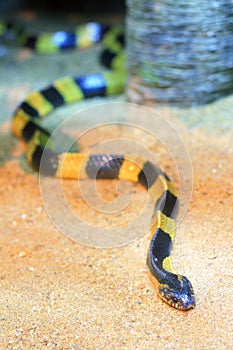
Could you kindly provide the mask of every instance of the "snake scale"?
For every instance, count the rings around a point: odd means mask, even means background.
[[[101,55],[101,61],[111,69],[106,72],[75,77],[65,77],[57,80],[51,85],[39,91],[34,91],[30,93],[15,111],[12,122],[12,132],[16,137],[24,140],[27,145],[26,151],[28,163],[37,171],[39,170],[46,175],[64,178],[77,178],[78,173],[80,179],[94,178],[109,179],[125,179],[142,184],[150,193],[155,207],[151,222],[151,239],[148,253],[147,262],[151,277],[157,289],[158,295],[172,307],[182,310],[188,310],[195,307],[195,298],[193,288],[189,280],[185,277],[176,273],[173,268],[171,258],[171,251],[175,235],[176,218],[178,210],[178,196],[176,187],[162,170],[158,168],[151,162],[143,159],[135,161],[137,155],[97,154],[87,155],[80,153],[59,153],[46,145],[51,133],[41,126],[39,120],[60,106],[96,96],[106,96],[123,92],[126,80],[126,72],[124,68],[124,39],[122,28],[118,26],[111,27],[95,23],[90,23],[78,26],[74,32],[59,32],[52,34],[42,34],[31,36],[19,27],[8,23],[2,24],[0,26],[0,34],[13,29],[19,39],[19,43],[29,47],[40,53],[55,52],[71,48],[85,48],[101,41],[105,49]],[[42,154],[47,163],[40,169]]]

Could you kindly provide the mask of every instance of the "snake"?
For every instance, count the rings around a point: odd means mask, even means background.
[[[72,48],[84,48],[89,47],[98,42],[103,43],[104,49],[101,55],[101,61],[110,69],[101,73],[82,75],[75,77],[66,77],[60,78],[44,89],[32,91],[15,110],[12,120],[12,131],[14,136],[25,141],[26,145],[26,159],[35,171],[39,171],[47,176],[70,179],[101,179],[124,179],[141,184],[149,193],[152,199],[154,207],[150,229],[151,235],[147,258],[147,264],[150,277],[160,298],[173,308],[184,311],[192,309],[196,306],[195,295],[191,282],[184,276],[175,271],[172,262],[171,253],[176,231],[176,219],[179,207],[178,190],[176,186],[170,179],[163,170],[158,167],[152,162],[134,154],[88,154],[77,152],[57,152],[48,141],[51,137],[51,133],[41,124],[41,120],[55,109],[63,105],[80,101],[89,98],[123,93],[126,82],[126,70],[124,66],[124,36],[121,26],[108,26],[97,23],[88,23],[79,26],[72,32],[58,32],[51,34],[26,35],[22,29],[16,26],[16,31],[20,39],[20,43],[40,53],[53,53]],[[0,32],[15,27],[9,24],[0,25]]]

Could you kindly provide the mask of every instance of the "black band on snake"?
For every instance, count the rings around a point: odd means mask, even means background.
[[[151,277],[157,288],[159,296],[170,305],[181,310],[188,310],[195,307],[195,299],[192,285],[186,277],[175,273],[171,260],[171,250],[175,235],[175,220],[178,209],[177,189],[164,172],[149,161],[132,154],[121,155],[102,154],[94,154],[90,156],[80,153],[58,153],[51,148],[45,146],[51,134],[41,126],[40,119],[62,105],[97,96],[106,96],[123,92],[126,77],[125,70],[122,66],[124,60],[123,47],[123,37],[121,27],[108,28],[94,23],[81,26],[73,33],[58,32],[52,36],[41,35],[37,37],[26,37],[21,32],[21,41],[40,52],[47,51],[53,52],[70,47],[86,47],[102,39],[106,48],[101,60],[110,67],[112,71],[73,78],[67,77],[57,80],[50,86],[40,91],[31,92],[17,109],[14,115],[12,123],[12,131],[15,136],[24,140],[27,144],[27,160],[36,171],[40,170],[46,175],[67,178],[77,178],[78,173],[80,179],[90,178],[113,179],[125,179],[142,184],[149,192],[153,200],[155,208],[151,222],[151,239],[147,261]],[[42,155],[47,164],[40,168]]]

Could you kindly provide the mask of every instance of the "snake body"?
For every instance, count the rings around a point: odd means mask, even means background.
[[[12,123],[12,131],[15,136],[24,140],[27,144],[27,160],[35,170],[39,170],[46,175],[64,178],[76,178],[79,173],[79,179],[95,178],[108,179],[125,179],[142,184],[150,193],[155,207],[151,222],[151,240],[147,260],[151,277],[157,288],[159,296],[170,305],[181,310],[188,310],[195,307],[195,298],[193,288],[189,280],[185,277],[176,273],[173,268],[171,258],[171,250],[175,235],[175,221],[178,209],[178,200],[176,187],[162,170],[158,168],[151,162],[132,154],[119,155],[115,154],[94,154],[89,156],[81,153],[59,153],[46,145],[51,133],[40,125],[40,119],[48,114],[58,107],[66,104],[97,96],[106,96],[123,92],[125,82],[125,72],[122,66],[123,57],[122,48],[123,38],[118,26],[114,29],[92,25],[91,30],[82,26],[78,33],[79,38],[72,34],[63,35],[63,44],[54,48],[54,40],[47,36],[46,40],[42,38],[24,39],[30,46],[53,52],[67,47],[77,46],[77,42],[82,43],[81,47],[88,46],[94,41],[102,39],[107,47],[101,59],[114,70],[103,73],[91,74],[75,78],[67,77],[58,80],[48,87],[39,91],[32,91],[15,111]],[[46,162],[41,163],[42,155]],[[47,45],[37,43],[44,41]],[[53,46],[48,45],[52,40]],[[60,45],[62,40],[60,34]]]

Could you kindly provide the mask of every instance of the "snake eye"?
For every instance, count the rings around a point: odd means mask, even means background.
[[[173,296],[172,298],[172,302],[175,304],[179,303],[178,302],[178,298]]]

